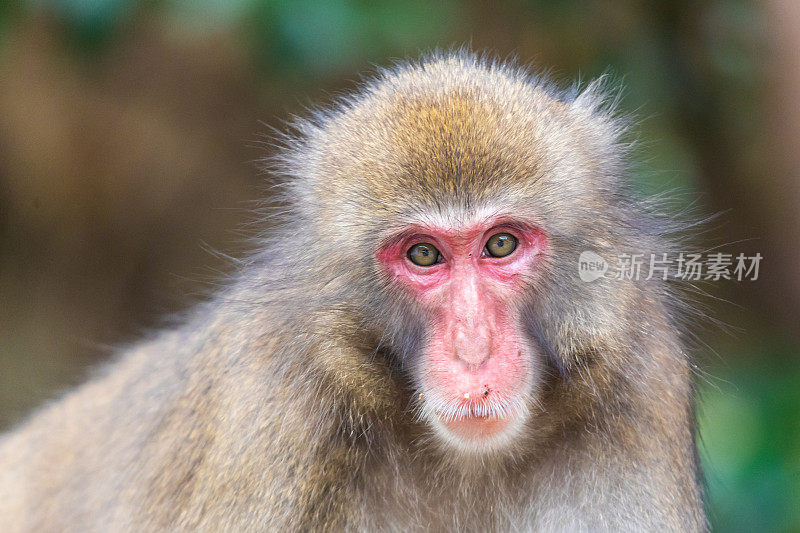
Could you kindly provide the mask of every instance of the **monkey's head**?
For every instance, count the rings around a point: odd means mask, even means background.
[[[486,62],[467,54],[452,54],[383,72],[356,95],[296,126],[300,131],[277,161],[287,178],[287,199],[294,207],[293,226],[315,251],[302,257],[330,307],[357,317],[357,327],[368,341],[355,368],[368,368],[379,350],[391,361],[382,379],[405,382],[414,408],[409,411],[431,427],[440,442],[469,453],[501,450],[535,429],[537,414],[549,409],[547,394],[553,379],[567,380],[574,369],[587,367],[598,359],[610,367],[627,362],[602,359],[605,350],[638,334],[644,322],[628,304],[648,296],[630,283],[602,279],[590,284],[579,280],[577,259],[581,251],[607,252],[647,246],[648,230],[632,217],[623,177],[627,173],[621,123],[612,115],[597,84],[582,91],[561,91],[513,67]]]

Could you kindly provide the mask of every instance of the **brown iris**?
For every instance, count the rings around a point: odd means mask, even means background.
[[[408,258],[416,265],[425,267],[432,266],[438,262],[439,262],[440,254],[437,248],[431,244],[427,243],[418,243],[410,248],[407,253]]]
[[[516,249],[518,242],[514,236],[508,233],[498,233],[489,238],[486,244],[486,250],[489,255],[496,258],[508,256],[510,254]]]

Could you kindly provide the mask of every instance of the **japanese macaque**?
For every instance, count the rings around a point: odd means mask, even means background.
[[[0,440],[0,520],[4,531],[492,531],[694,531],[706,529],[693,428],[692,368],[679,336],[681,299],[667,280],[605,276],[588,283],[579,278],[578,256],[588,249],[608,259],[628,250],[667,251],[674,224],[629,191],[626,130],[600,83],[564,91],[517,67],[454,51],[383,71],[354,94],[294,125],[269,163],[281,194],[270,232],[224,290],[192,312],[183,325],[130,347],[81,387],[48,406]]]

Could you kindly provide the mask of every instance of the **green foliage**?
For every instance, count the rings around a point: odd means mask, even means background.
[[[407,2],[339,0],[300,0],[294,1],[262,0],[253,3],[248,17],[251,41],[259,64],[267,71],[279,73],[284,76],[306,76],[315,77],[340,74],[352,70],[353,66],[384,59],[387,55],[415,53],[421,43],[429,43],[439,38],[448,38],[447,32],[440,31],[458,21],[457,7],[452,2],[430,2],[415,0]]]
[[[729,347],[724,364],[710,372],[714,376],[702,388],[700,414],[700,434],[699,443],[708,486],[711,520],[718,531],[800,531],[800,405],[800,363],[796,346],[764,338],[758,343]]]
[[[8,1],[0,2],[0,46],[2,46],[8,27],[12,22],[13,18],[18,14],[19,7],[16,3]]]
[[[134,4],[136,0],[31,0],[31,4],[49,11],[57,16],[63,21],[75,44],[81,49],[87,51],[94,51],[106,44],[109,39],[113,38],[114,32],[123,17]]]

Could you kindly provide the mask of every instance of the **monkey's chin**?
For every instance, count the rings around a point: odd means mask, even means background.
[[[467,441],[477,441],[490,440],[504,432],[512,422],[506,418],[475,416],[471,416],[458,420],[442,421],[444,428],[458,438]]]
[[[466,416],[456,419],[445,419],[440,416],[434,424],[437,434],[447,443],[465,452],[472,454],[477,454],[500,450],[513,442],[520,431],[524,422],[524,416],[518,413],[510,413],[504,416]]]

